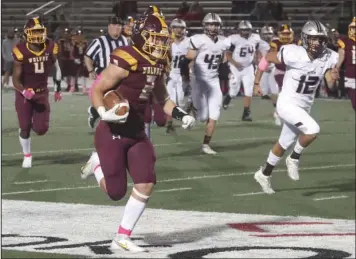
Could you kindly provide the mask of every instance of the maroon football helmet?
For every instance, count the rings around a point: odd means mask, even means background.
[[[134,32],[132,39],[135,47],[152,58],[161,60],[162,59],[166,59],[168,51],[171,48],[169,43],[171,37],[166,22],[161,18],[154,15],[148,15],[147,17],[139,26]]]
[[[39,44],[41,44],[45,43],[47,36],[47,30],[45,26],[43,24],[40,18],[41,17],[35,16],[37,17],[30,18],[27,22],[24,27],[24,35],[28,43]]]

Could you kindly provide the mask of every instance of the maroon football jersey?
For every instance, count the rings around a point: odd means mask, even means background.
[[[159,80],[161,81],[164,71],[164,65],[150,60],[146,55],[142,54],[139,50],[132,46],[122,46],[122,47],[115,49],[110,56],[110,63],[129,71],[128,76],[119,83],[116,87],[123,97],[127,99],[130,105],[130,112],[126,123],[122,124],[110,123],[110,126],[113,133],[124,136],[134,138],[142,135],[144,128],[144,114],[146,105],[149,101],[153,93],[157,90],[156,87],[163,87],[158,90],[165,92],[164,97],[160,97],[154,96],[158,99],[164,99],[168,97],[165,91],[165,85],[155,83]]]
[[[76,59],[84,60],[84,56],[86,49],[88,45],[87,41],[82,40],[80,41],[74,41],[73,52],[73,57]]]
[[[343,39],[339,39],[337,43],[339,47],[345,50],[345,58],[344,62],[345,66],[345,77],[350,78],[356,78],[356,71],[355,73],[356,67],[356,42],[353,40],[349,38],[345,38]]]
[[[58,53],[58,46],[55,42],[51,40],[47,40],[44,45],[43,51],[36,52],[29,49],[28,43],[23,42],[18,43],[13,49],[12,53],[14,60],[22,63],[22,83],[25,88],[40,89],[47,88],[47,83],[48,77],[52,67],[55,60],[55,57]]]
[[[74,47],[71,39],[60,39],[58,43],[59,45],[60,58],[63,59],[73,59],[73,49]]]

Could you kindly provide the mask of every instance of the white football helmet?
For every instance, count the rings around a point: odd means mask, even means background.
[[[171,28],[173,32],[175,37],[179,39],[186,35],[186,25],[185,21],[181,19],[176,18],[174,19],[173,19],[170,25],[170,29]]]
[[[261,38],[267,42],[270,42],[272,40],[274,32],[273,33],[273,28],[270,26],[265,26],[261,28],[261,30],[260,34]]]
[[[207,13],[203,19],[202,24],[204,28],[204,33],[210,36],[214,36],[218,35],[220,30],[222,27],[222,21],[219,15],[215,13]]]
[[[307,50],[308,53],[314,57],[317,57],[325,51],[327,47],[328,37],[328,33],[326,28],[320,21],[314,20],[312,21],[307,21],[303,27],[302,29],[301,36],[302,43],[303,47]]]
[[[252,31],[252,25],[249,21],[243,20],[238,24],[238,29],[241,37],[245,37],[247,38],[251,35]]]

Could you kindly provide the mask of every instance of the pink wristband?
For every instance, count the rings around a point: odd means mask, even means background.
[[[265,71],[269,65],[269,62],[264,58],[266,57],[262,57],[262,58],[259,63],[258,67],[261,71]]]

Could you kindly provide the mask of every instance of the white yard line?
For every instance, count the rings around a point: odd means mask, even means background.
[[[233,196],[238,196],[236,197],[245,196],[257,195],[266,194],[263,192],[250,192],[248,193],[243,193],[237,194],[233,194]]]
[[[174,182],[183,181],[187,181],[203,179],[211,179],[225,177],[239,176],[250,175],[254,174],[256,172],[244,172],[240,173],[233,173],[223,174],[207,175],[193,176],[180,178],[164,179],[156,182],[161,183]],[[37,193],[46,192],[59,191],[72,190],[83,189],[98,188],[98,185],[88,185],[90,186],[85,186],[67,187],[51,189],[40,189],[36,190],[32,189],[27,191],[18,191],[14,192],[2,193],[3,196],[22,194],[31,193]],[[338,168],[353,167],[356,165],[354,164],[336,164],[334,165],[321,166],[307,167],[301,168],[298,170],[303,171],[325,169]],[[274,172],[286,172],[286,169],[276,169],[278,170],[274,170]]]
[[[234,142],[245,141],[266,140],[277,140],[279,136],[264,136],[266,137],[262,137],[240,138],[234,138],[230,139],[214,140],[210,142],[214,143]],[[86,148],[64,149],[53,150],[35,151],[31,153],[33,154],[50,154],[71,153],[85,151],[94,151],[94,147],[92,148]],[[154,147],[160,147],[171,146],[180,145],[182,146],[195,144],[199,144],[202,142],[200,141],[187,141],[185,142],[174,142],[170,143],[154,144]],[[22,151],[15,153],[6,153],[2,154],[2,157],[16,156],[23,155]],[[334,134],[325,134],[320,136],[321,137],[330,137],[336,135]],[[348,133],[346,133],[342,135],[351,135]]]
[[[16,182],[12,183],[15,185],[21,185],[30,184],[41,183],[48,182],[48,180],[37,180],[35,181],[28,181],[20,182]]]
[[[341,199],[348,198],[350,197],[345,195],[342,195],[338,196],[333,196],[325,197],[315,198],[312,200],[317,201],[327,200],[336,199]]]
[[[276,139],[277,141],[278,137],[276,136],[269,136],[265,137],[260,137],[242,138],[226,139],[211,141],[212,143],[231,142],[246,141]],[[93,148],[89,148],[69,149],[49,150],[42,151],[32,152],[32,154],[43,154],[52,153],[50,154],[57,153],[69,153],[81,151],[94,151],[94,146]],[[173,146],[176,145],[188,145],[202,143],[199,141],[189,141],[185,142],[174,142],[170,143],[154,144],[155,147]],[[17,153],[8,153],[2,154],[3,157],[8,156],[12,156],[23,155],[22,151]]]
[[[181,188],[165,189],[159,190],[155,190],[154,193],[159,193],[170,192],[181,191],[190,190],[193,188],[189,187],[183,187]]]

